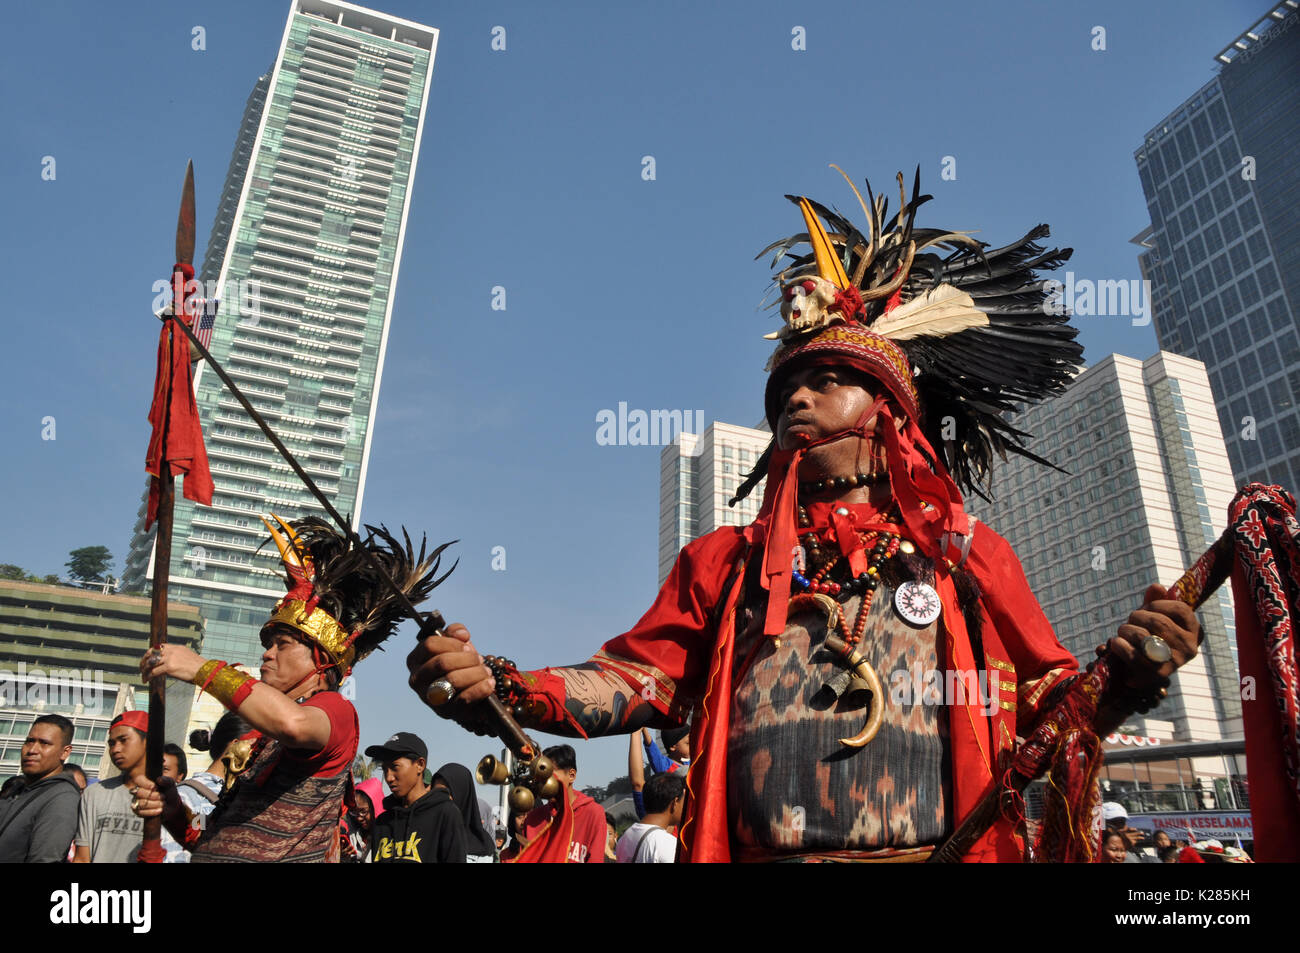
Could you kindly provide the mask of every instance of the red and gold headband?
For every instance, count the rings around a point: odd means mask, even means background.
[[[282,536],[266,519],[262,519],[278,549],[289,580],[287,594],[276,606],[262,630],[263,643],[268,642],[270,628],[277,624],[285,625],[297,631],[323,650],[332,662],[339,666],[343,675],[349,673],[355,658],[353,644],[358,634],[349,634],[338,620],[317,605],[319,600],[314,591],[315,568],[311,556],[292,528],[273,513],[273,518],[285,532]]]

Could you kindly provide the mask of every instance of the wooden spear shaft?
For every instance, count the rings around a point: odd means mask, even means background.
[[[164,429],[163,454],[159,476],[155,477],[159,488],[150,625],[150,652],[156,651],[166,644],[168,621],[167,597],[172,541],[174,494],[174,478],[167,460]],[[146,755],[146,776],[152,780],[159,778],[163,771],[164,724],[166,715],[165,695],[166,677],[158,674],[149,680],[149,726]],[[161,849],[162,816],[144,818],[143,845],[147,849],[151,844]]]
[[[168,387],[161,439],[159,474],[153,478],[158,486],[154,564],[151,595],[150,635],[150,653],[158,651],[167,643],[168,620],[168,589],[172,543],[175,481],[167,455],[167,437],[170,420],[171,394]],[[146,753],[146,776],[155,782],[162,775],[164,767],[163,754],[165,735],[166,702],[165,698],[166,676],[158,675],[149,679],[149,728]],[[147,855],[161,849],[162,819],[158,816],[144,819],[142,849]],[[174,302],[184,302],[185,274],[178,269],[173,272]],[[167,323],[168,337],[175,334],[175,323]],[[169,361],[174,353],[169,339],[166,351]]]

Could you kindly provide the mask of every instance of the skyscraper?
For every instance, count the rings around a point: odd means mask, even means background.
[[[1140,602],[1148,584],[1171,585],[1222,532],[1234,486],[1204,366],[1193,360],[1162,351],[1144,362],[1114,354],[1080,373],[1064,394],[1017,415],[1013,425],[1034,435],[1029,449],[1069,470],[1063,474],[1017,456],[995,469],[992,506],[968,496],[967,509],[1006,538],[1015,548],[1032,589],[1061,642],[1083,665],[1092,660],[1095,647],[1110,638]],[[1178,671],[1168,697],[1150,717],[1171,722],[1177,741],[1211,741],[1242,734],[1232,593],[1226,585],[1207,600],[1198,614],[1205,637],[1199,656]]]
[[[1300,172],[1294,158],[1300,151],[1300,83],[1296,79],[1300,53],[1300,13],[1296,0],[1280,3],[1215,57],[1219,73],[1150,131],[1134,155],[1152,224],[1136,237],[1143,274],[1151,283],[1154,326],[1162,349],[1196,358],[1206,364],[1236,484],[1260,480],[1300,489],[1300,211]]]
[[[397,276],[436,45],[438,30],[334,0],[293,0],[276,61],[249,96],[200,275],[215,283],[221,298],[210,349],[339,510],[357,520],[361,511],[369,449]],[[259,658],[258,628],[283,590],[273,550],[257,552],[266,534],[257,514],[272,511],[286,519],[325,514],[212,372],[200,365],[195,389],[215,485],[212,507],[200,507],[177,496],[170,587],[173,598],[199,607],[205,620],[205,654],[249,664]],[[124,574],[124,586],[140,589],[153,574],[152,534],[144,533],[142,509]]]
[[[659,529],[659,585],[665,581],[681,548],[691,541],[723,526],[746,526],[757,516],[762,497],[762,484],[745,500],[730,508],[727,504],[746,475],[753,467],[771,439],[771,432],[714,421],[701,435],[681,433],[676,443],[665,446],[661,452],[661,499]]]

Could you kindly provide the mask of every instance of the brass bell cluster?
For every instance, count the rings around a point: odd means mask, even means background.
[[[562,788],[560,781],[554,777],[554,763],[542,753],[531,758],[515,757],[513,769],[506,763],[491,755],[485,756],[479,763],[476,770],[476,778],[480,784],[513,785],[507,800],[511,813],[527,813],[534,807],[537,797],[549,800],[560,795]]]

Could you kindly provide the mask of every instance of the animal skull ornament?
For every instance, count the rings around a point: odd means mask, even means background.
[[[780,330],[764,336],[769,340],[784,340],[789,337],[828,326],[836,318],[842,319],[838,312],[828,310],[834,305],[839,288],[829,280],[816,275],[806,275],[783,286],[779,310],[785,323]]]

